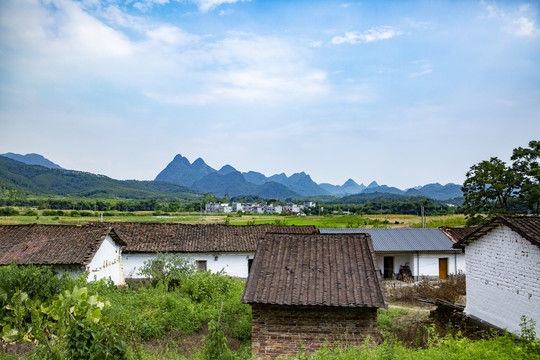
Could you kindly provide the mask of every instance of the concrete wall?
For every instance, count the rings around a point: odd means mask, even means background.
[[[248,259],[253,259],[254,253],[214,253],[210,254],[198,253],[193,253],[189,254],[182,254],[196,261],[207,261],[207,269],[213,272],[217,272],[223,270],[227,275],[237,277],[244,278],[248,278]],[[122,253],[122,261],[124,269],[125,278],[139,278],[143,277],[139,273],[140,268],[143,266],[145,261],[156,258],[157,254],[135,253]]]
[[[466,313],[501,328],[506,328],[511,332],[519,332],[520,328],[521,316],[524,315],[536,321],[536,335],[540,334],[540,248],[522,237],[506,226],[500,225],[482,237],[470,243],[465,250],[467,266],[467,302]]]
[[[279,356],[284,358],[288,356],[295,356],[301,348],[308,354],[312,354],[327,342],[331,345],[337,341],[342,345],[359,346],[363,344],[368,336],[372,339],[377,338],[377,308],[350,308],[319,306],[286,306],[253,304],[252,309],[252,351],[253,359],[273,359]]]
[[[117,285],[123,285],[125,282],[122,264],[121,247],[109,236],[107,236],[94,256],[89,265],[87,265],[86,270],[88,273],[88,280],[91,281],[98,280],[104,278],[109,278]]]

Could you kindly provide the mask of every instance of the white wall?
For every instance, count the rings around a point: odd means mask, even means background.
[[[254,253],[217,253],[207,254],[194,253],[190,254],[182,254],[196,261],[199,260],[207,260],[207,269],[213,272],[217,272],[223,269],[227,275],[243,278],[248,278],[248,259],[253,259]],[[143,277],[139,273],[140,268],[144,266],[144,262],[154,258],[158,255],[154,253],[149,254],[143,253],[122,253],[122,261],[124,268],[124,273],[126,278],[139,278]],[[218,257],[216,262],[214,257]]]
[[[519,332],[520,328],[521,316],[524,315],[536,321],[536,335],[540,334],[540,248],[534,245],[506,226],[501,225],[482,237],[470,243],[465,250],[467,266],[467,302],[466,313],[479,318],[501,328],[506,328],[511,332]]]
[[[117,285],[121,285],[125,283],[122,264],[121,250],[121,246],[116,243],[109,235],[104,240],[91,261],[89,265],[87,265],[86,270],[88,273],[88,280],[91,281],[98,280],[104,278],[109,278]]]
[[[389,253],[381,252],[376,252],[377,263],[381,271],[384,272],[384,257],[389,256],[394,256],[394,273],[399,274],[400,265],[404,265],[408,262],[412,273],[415,278],[428,277],[439,277],[439,258],[448,258],[448,273],[453,274],[460,272],[465,273],[465,256],[460,252],[437,253],[407,252]]]
[[[81,265],[53,265],[52,269],[59,277],[63,275],[63,274],[67,272],[68,273],[72,276],[77,278],[80,274],[84,273],[84,267]]]

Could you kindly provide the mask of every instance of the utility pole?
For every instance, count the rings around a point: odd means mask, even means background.
[[[421,214],[422,228],[425,228],[424,210],[424,206],[421,206]]]

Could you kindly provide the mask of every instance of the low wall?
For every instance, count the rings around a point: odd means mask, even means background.
[[[302,349],[306,354],[311,354],[326,343],[336,343],[358,346],[363,344],[368,336],[372,339],[377,338],[377,308],[350,308],[323,306],[285,306],[252,304],[252,351],[253,359],[273,359],[279,356],[283,357],[294,356]]]

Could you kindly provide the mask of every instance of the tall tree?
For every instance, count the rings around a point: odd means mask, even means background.
[[[520,197],[526,200],[529,209],[534,211],[539,216],[540,202],[540,168],[539,164],[540,156],[540,141],[529,141],[529,148],[524,148],[520,147],[513,150],[513,154],[511,158],[514,161],[513,168],[520,178],[521,186]]]
[[[511,200],[516,195],[519,188],[519,177],[513,168],[507,166],[506,163],[496,157],[492,157],[489,161],[483,161],[472,166],[466,175],[467,177],[462,188],[465,199],[464,204],[464,212],[470,218],[469,223],[477,223],[480,219],[477,214],[486,214],[490,217],[497,214],[509,213]]]

